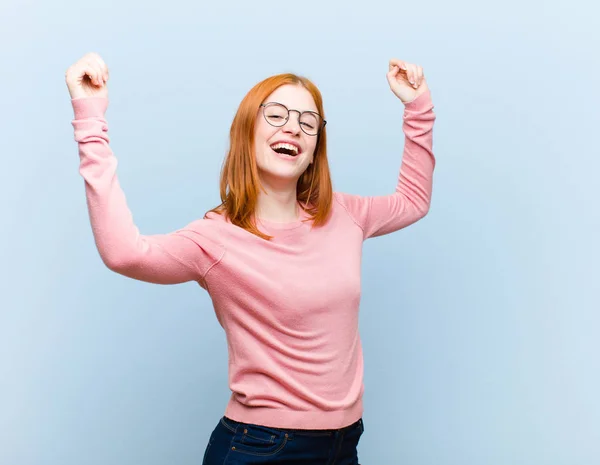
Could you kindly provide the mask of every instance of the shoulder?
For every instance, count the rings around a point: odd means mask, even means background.
[[[338,191],[334,191],[333,195],[334,199],[338,204],[342,205],[346,205],[355,202],[361,198],[361,197],[355,194],[352,194]]]
[[[333,195],[334,201],[334,210],[340,210],[345,214],[358,226],[363,230],[365,218],[368,214],[368,204],[365,197],[358,195],[336,191]]]
[[[225,214],[226,213],[218,213],[214,211],[210,211],[205,214],[205,215],[203,219],[202,219],[198,221],[203,221],[209,224],[215,224],[231,223]]]
[[[220,243],[220,232],[223,226],[227,221],[222,215],[213,212],[209,212],[202,218],[198,218],[190,222],[178,230],[179,233],[187,236],[190,238],[197,238],[210,239],[216,242]]]
[[[361,210],[368,206],[368,198],[360,195],[352,194],[341,192],[334,192],[334,203],[336,203],[347,211],[351,214],[359,214]]]

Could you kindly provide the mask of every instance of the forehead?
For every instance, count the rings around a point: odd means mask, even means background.
[[[285,85],[278,88],[268,96],[265,102],[277,102],[283,104],[289,108],[304,111],[308,110],[318,112],[317,108],[313,98],[309,91],[300,85]]]

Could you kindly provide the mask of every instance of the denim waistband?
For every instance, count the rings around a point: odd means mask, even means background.
[[[230,427],[236,430],[238,426],[256,426],[266,428],[284,433],[294,433],[294,435],[299,435],[318,436],[323,435],[327,436],[335,434],[337,432],[343,432],[358,427],[362,424],[362,418],[352,424],[342,428],[336,429],[304,429],[282,428],[261,425],[257,425],[239,422],[225,416],[221,419]]]

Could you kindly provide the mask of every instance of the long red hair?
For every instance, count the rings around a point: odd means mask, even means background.
[[[310,92],[316,105],[318,113],[324,117],[323,99],[318,88],[307,78],[289,73],[269,77],[255,85],[244,97],[233,120],[230,131],[230,147],[222,167],[220,179],[220,190],[221,204],[209,211],[226,215],[231,222],[264,239],[271,239],[257,228],[254,215],[261,186],[254,150],[254,141],[255,125],[259,107],[270,94],[283,85],[301,85]],[[313,162],[299,178],[297,186],[297,198],[315,227],[321,225],[327,221],[331,208],[333,193],[326,147],[326,130],[324,126],[319,134]]]

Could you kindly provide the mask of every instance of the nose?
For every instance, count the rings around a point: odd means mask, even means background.
[[[300,125],[300,114],[296,115],[292,115],[292,111],[290,111],[289,117],[287,122],[286,122],[282,128],[284,132],[286,132],[298,135],[299,134],[301,130]]]

